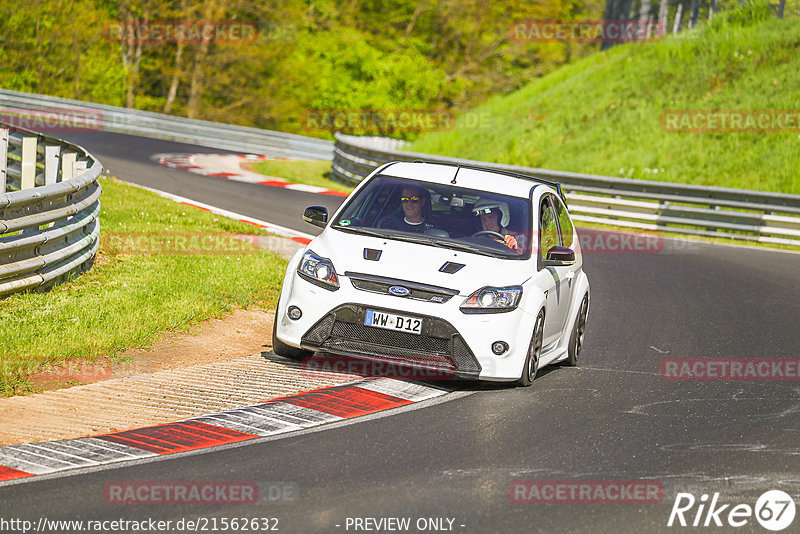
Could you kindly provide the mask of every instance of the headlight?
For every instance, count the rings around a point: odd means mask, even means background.
[[[338,290],[340,286],[338,280],[333,264],[329,259],[320,257],[312,251],[307,251],[303,256],[298,266],[297,273],[304,279],[327,290],[333,291]]]
[[[517,307],[522,294],[522,286],[511,286],[509,287],[485,287],[476,291],[468,297],[460,307],[460,310],[464,313],[499,313],[511,311]]]

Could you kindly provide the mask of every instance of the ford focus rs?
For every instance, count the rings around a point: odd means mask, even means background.
[[[275,316],[273,336],[275,354],[300,360],[316,351],[436,371],[456,377],[531,384],[541,366],[557,362],[576,365],[581,352],[590,300],[589,281],[583,270],[579,241],[560,184],[539,178],[478,167],[422,162],[393,162],[381,166],[367,176],[331,217],[323,206],[307,207],[303,219],[325,230],[295,254],[288,265]]]

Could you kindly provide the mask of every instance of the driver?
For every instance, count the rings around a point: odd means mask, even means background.
[[[428,219],[428,215],[430,211],[429,194],[423,187],[415,184],[402,186],[400,201],[402,208],[402,212],[391,214],[381,220],[378,226],[383,228],[415,233],[424,233],[434,228]]]
[[[499,235],[491,237],[504,244],[512,251],[518,254],[522,254],[523,250],[519,246],[516,238],[510,233],[506,227],[510,220],[510,211],[506,202],[490,199],[481,199],[473,206],[472,211],[475,215],[480,217],[482,231],[487,232],[494,232]]]

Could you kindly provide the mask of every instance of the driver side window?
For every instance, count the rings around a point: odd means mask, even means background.
[[[550,200],[549,196],[544,198],[540,208],[540,222],[539,226],[540,236],[540,258],[545,259],[550,248],[559,245],[558,231],[555,213]]]

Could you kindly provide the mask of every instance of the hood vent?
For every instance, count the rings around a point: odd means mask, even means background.
[[[465,267],[465,264],[458,263],[447,261],[440,267],[439,272],[443,272],[449,274],[453,274],[460,270],[461,268]]]
[[[381,258],[382,250],[363,248],[363,256],[365,260],[377,261]]]

